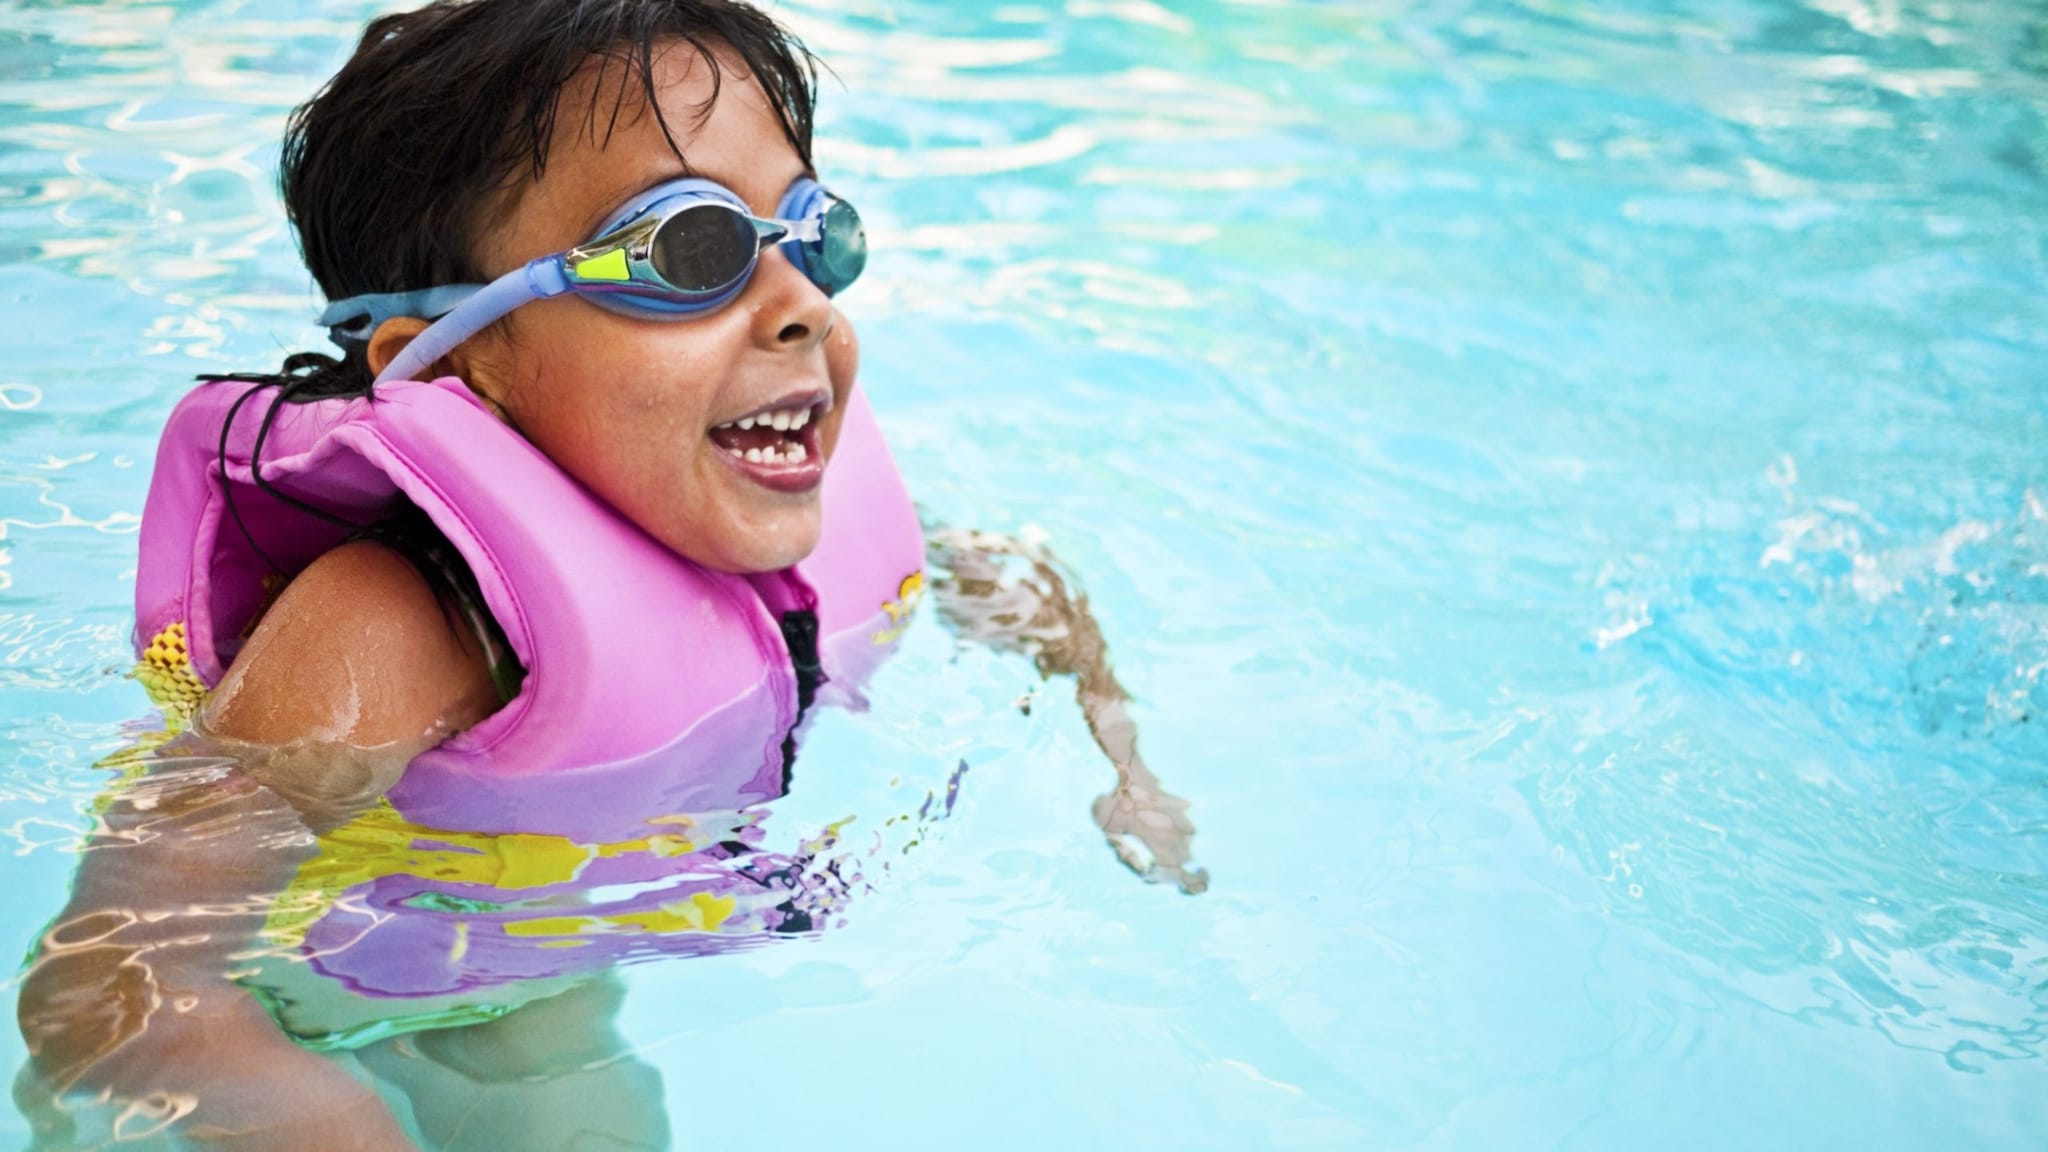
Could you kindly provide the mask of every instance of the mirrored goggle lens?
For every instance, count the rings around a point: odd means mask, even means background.
[[[863,225],[857,211],[848,202],[833,200],[826,212],[820,240],[806,245],[806,253],[813,280],[829,295],[842,290],[856,280],[864,268],[867,256],[867,244]]]
[[[732,209],[712,204],[700,204],[686,209],[662,222],[650,244],[649,260],[655,272],[675,288],[689,293],[711,293],[729,286],[748,274],[759,249],[758,233],[750,220]]]

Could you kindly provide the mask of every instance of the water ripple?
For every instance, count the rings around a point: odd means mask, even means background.
[[[802,0],[779,9],[828,59],[818,164],[871,220],[876,258],[846,307],[861,326],[868,377],[914,489],[935,518],[985,528],[1041,527],[1083,578],[1141,708],[1147,752],[1194,808],[1218,886],[1197,905],[1106,882],[1083,814],[1103,781],[1053,687],[916,629],[865,714],[826,721],[806,803],[833,820],[846,811],[832,765],[974,761],[977,788],[946,837],[900,863],[916,875],[809,976],[764,955],[635,986],[690,1042],[768,1064],[830,1032],[885,1037],[901,1079],[949,1086],[916,1104],[1012,1145],[1610,1147],[1695,1143],[1709,1114],[1734,1145],[2032,1147],[2048,1114],[2018,1076],[2048,1054],[2048,720],[2048,406],[2048,226],[2048,20],[2031,4],[1767,0],[1589,4],[1550,0],[1082,0],[967,7],[930,0]],[[148,710],[122,677],[134,525],[158,422],[193,370],[263,366],[320,334],[269,180],[281,118],[340,59],[368,4],[0,4],[0,296],[18,333],[0,384],[1,846],[29,870],[58,855],[103,777],[88,766]],[[897,1131],[901,1098],[852,1073],[833,1104],[846,1132]],[[1016,1109],[1006,1087],[1024,1077],[1058,1105],[1115,1094],[1135,1106]],[[49,900],[8,921],[19,944]],[[728,1004],[733,1028],[690,1011]]]

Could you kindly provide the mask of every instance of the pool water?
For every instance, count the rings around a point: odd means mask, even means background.
[[[2039,6],[1976,0],[1698,0],[1694,3],[846,0],[776,9],[829,63],[818,165],[869,219],[877,255],[843,305],[862,332],[865,383],[927,514],[952,525],[1042,533],[1083,581],[1138,710],[1146,759],[1192,808],[1211,889],[1195,898],[1137,881],[1102,844],[1088,806],[1112,781],[1066,686],[953,638],[928,610],[869,689],[872,709],[818,720],[794,791],[761,824],[784,851],[851,815],[847,841],[879,846],[837,926],[765,948],[624,967],[618,1028],[659,1081],[676,1147],[728,1140],[838,1148],[2038,1148],[2048,1123],[2048,25]],[[0,849],[6,850],[0,946],[24,952],[62,903],[109,753],[152,724],[127,648],[136,527],[157,430],[195,371],[265,368],[321,336],[271,182],[283,116],[337,65],[373,5],[344,0],[0,4]],[[965,764],[956,808],[912,837],[885,827]],[[28,1120],[0,1109],[0,1143],[28,1146]],[[0,1065],[24,1062],[19,1035],[0,1028]]]

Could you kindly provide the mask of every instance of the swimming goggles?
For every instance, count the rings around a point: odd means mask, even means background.
[[[319,317],[338,341],[365,341],[384,320],[401,315],[433,320],[379,374],[375,383],[416,378],[463,341],[523,304],[571,292],[614,311],[641,318],[680,319],[703,315],[726,304],[745,289],[764,249],[779,245],[793,264],[830,297],[851,284],[865,267],[866,241],[859,214],[813,179],[801,178],[785,193],[774,219],[755,218],[736,194],[709,180],[685,177],[650,189],[621,207],[589,242],[561,253],[540,257],[486,285],[450,285],[410,292],[361,295],[331,304]]]

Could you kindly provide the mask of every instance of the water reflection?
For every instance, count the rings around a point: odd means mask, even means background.
[[[102,797],[69,904],[44,935],[22,986],[21,1024],[32,1058],[15,1096],[37,1127],[40,1148],[90,1147],[173,1128],[200,1139],[226,1122],[261,1147],[405,1147],[409,1139],[437,1148],[669,1147],[660,1074],[618,1035],[619,965],[757,947],[838,927],[879,856],[925,837],[952,812],[966,764],[857,851],[841,840],[842,820],[782,851],[771,846],[766,809],[711,813],[610,813],[611,823],[644,829],[632,840],[591,844],[551,835],[478,833],[412,824],[382,798],[412,750],[314,746],[259,750],[188,731],[157,733],[109,762],[118,778]],[[678,750],[678,772],[720,765],[749,778],[761,774],[759,738],[733,748],[694,743]]]

